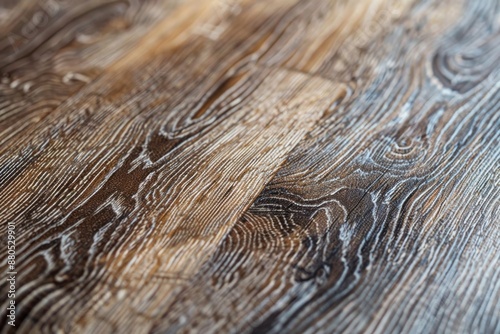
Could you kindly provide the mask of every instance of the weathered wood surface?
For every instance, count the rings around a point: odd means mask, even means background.
[[[496,0],[442,1],[418,0],[308,1],[220,0],[206,1],[0,1],[0,235],[6,241],[8,221],[16,225],[16,328],[6,325],[6,283],[2,280],[1,332],[44,333],[500,333],[500,67],[500,2]],[[6,242],[1,242],[2,272],[7,272]]]

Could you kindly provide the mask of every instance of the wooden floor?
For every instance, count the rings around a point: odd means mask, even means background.
[[[15,271],[15,298],[7,297],[9,282],[1,279],[0,328],[5,333],[500,333],[500,0],[348,0],[323,1],[271,0],[122,0],[0,0],[0,264],[4,277]],[[15,236],[15,265],[8,265],[8,235]],[[15,327],[10,326],[7,307],[15,300]]]

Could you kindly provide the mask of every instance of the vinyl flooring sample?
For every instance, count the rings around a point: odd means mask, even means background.
[[[0,332],[5,333],[453,333],[500,334],[500,0],[492,0],[87,0],[0,0],[0,268],[4,278],[0,283]]]

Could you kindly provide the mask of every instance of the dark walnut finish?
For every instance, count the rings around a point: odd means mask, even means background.
[[[496,0],[442,1],[414,0],[311,1],[281,0],[145,1],[5,0],[0,2],[0,236],[6,242],[8,222],[16,225],[16,328],[7,325],[7,282],[1,280],[1,333],[405,333],[500,333],[500,2]],[[6,259],[7,243],[2,241],[0,253]],[[6,261],[1,260],[2,273],[8,272]]]

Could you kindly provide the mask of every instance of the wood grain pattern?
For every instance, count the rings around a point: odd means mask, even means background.
[[[313,1],[280,0],[134,1],[54,1],[5,1],[0,4],[0,153],[0,235],[6,240],[8,222],[16,225],[16,328],[7,325],[7,283],[1,282],[1,333],[434,333],[500,333],[500,144],[500,4],[497,0]],[[0,253],[7,254],[6,242],[1,244]],[[5,260],[0,269],[8,272]]]

